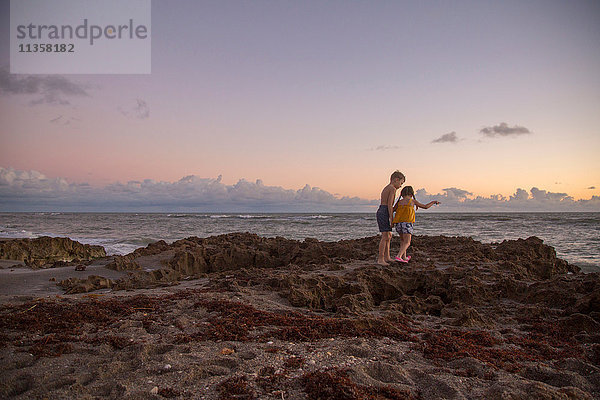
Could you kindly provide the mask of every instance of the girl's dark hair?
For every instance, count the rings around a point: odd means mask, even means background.
[[[401,192],[401,196],[404,197],[408,195],[412,196],[414,199],[414,191],[412,186],[406,186],[402,188]]]

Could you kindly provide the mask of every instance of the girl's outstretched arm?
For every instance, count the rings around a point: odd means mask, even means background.
[[[436,205],[441,203],[438,201],[432,201],[426,204],[423,204],[415,200],[414,201],[415,205],[419,207],[420,208],[428,209],[429,208],[433,205],[435,204]]]

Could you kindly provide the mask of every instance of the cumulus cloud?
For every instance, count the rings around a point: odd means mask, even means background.
[[[100,188],[95,188],[88,184],[73,184],[62,178],[51,179],[36,171],[22,171],[0,167],[0,209],[6,211],[39,210],[64,210],[83,211],[87,210],[110,211],[162,211],[181,210],[205,212],[212,211],[350,211],[375,205],[377,201],[345,196],[336,196],[322,189],[308,185],[296,190],[266,185],[260,180],[253,182],[242,179],[232,185],[223,184],[221,176],[215,178],[203,178],[193,175],[187,176],[173,182],[157,181],[149,179],[124,183],[113,183]]]
[[[129,118],[143,119],[147,119],[149,116],[149,107],[146,101],[142,99],[137,98],[134,105],[127,108],[118,107],[118,110],[125,116]]]
[[[528,128],[521,126],[516,125],[510,128],[507,123],[503,122],[498,125],[493,126],[489,127],[485,127],[480,130],[480,133],[487,137],[497,137],[518,136],[532,133]]]
[[[551,192],[534,187],[530,191],[520,188],[516,189],[515,193],[508,197],[498,194],[487,196],[475,196],[470,192],[462,189],[452,188],[443,189],[443,193],[431,194],[424,189],[417,190],[415,196],[420,202],[425,203],[434,200],[443,202],[438,211],[460,211],[464,212],[473,211],[547,211],[600,211],[600,196],[594,196],[588,200],[577,200],[565,193]]]
[[[395,150],[400,149],[400,146],[392,145],[382,145],[372,148],[368,149],[371,151],[380,151]]]
[[[541,190],[534,186],[531,190],[531,196],[534,200],[548,202],[564,201],[568,200],[572,201],[574,199],[566,193],[558,193],[548,192],[545,190]]]
[[[514,194],[509,198],[510,201],[521,202],[527,201],[529,198],[529,194],[526,190],[519,188],[518,188]]]
[[[474,194],[465,190],[452,187],[453,188],[447,188],[443,189],[446,193],[449,198],[456,199],[458,200],[465,199],[469,196],[473,195]]]
[[[456,133],[455,131],[445,134],[438,138],[433,140],[432,143],[456,143],[458,142],[458,138]]]
[[[84,85],[79,84],[59,75],[24,75],[10,74],[9,70],[5,67],[0,69],[0,93],[4,95],[27,95],[36,97],[29,102],[30,105],[48,104],[55,105],[71,105],[69,98],[76,97],[89,96],[87,89]]]
[[[195,212],[338,212],[373,211],[380,201],[353,197],[335,195],[319,188],[307,185],[297,190],[265,185],[260,179],[253,182],[242,179],[232,185],[223,184],[221,175],[215,178],[204,178],[194,175],[186,176],[176,181],[171,182],[148,179],[140,181],[118,182],[101,187],[94,187],[86,183],[73,183],[63,178],[49,178],[38,171],[24,171],[0,167],[0,211],[152,211],[163,212],[180,211]],[[565,193],[552,192],[534,187],[528,191],[519,187],[509,198],[498,194],[487,196],[475,196],[472,192],[454,187],[450,187],[437,194],[428,193],[424,188],[416,190],[415,197],[424,204],[435,199],[443,203],[435,211],[467,212],[474,211],[600,211],[600,196],[593,196],[587,200],[577,200]]]

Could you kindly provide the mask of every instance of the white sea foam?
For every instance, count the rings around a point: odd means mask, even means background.
[[[134,244],[122,243],[116,243],[114,244],[104,244],[103,246],[108,256],[109,255],[125,255],[130,253],[143,246],[139,246]]]
[[[127,240],[108,238],[90,238],[72,237],[71,239],[79,242],[83,244],[96,245],[102,246],[108,255],[123,255],[128,254],[139,248],[145,247],[149,244],[157,241],[158,239],[148,237],[134,238]]]
[[[37,234],[30,231],[24,230],[4,229],[0,229],[0,237],[5,238],[35,238],[41,236],[50,236],[50,234]]]
[[[330,219],[334,217],[330,215],[306,215],[300,216],[296,215],[291,217],[292,220],[304,221],[309,220],[315,220]]]

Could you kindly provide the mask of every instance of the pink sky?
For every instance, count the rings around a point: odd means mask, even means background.
[[[439,194],[446,188],[460,188],[477,196],[512,195],[516,189],[537,187],[550,192],[565,193],[577,200],[600,195],[600,132],[600,75],[600,8],[596,2],[558,3],[541,2],[489,4],[467,1],[452,5],[376,3],[310,2],[293,4],[176,2],[152,2],[152,75],[68,75],[62,82],[82,89],[86,95],[76,95],[55,86],[50,90],[44,75],[36,75],[38,91],[22,94],[14,86],[27,76],[2,73],[0,92],[0,167],[25,171],[36,170],[51,178],[64,178],[71,183],[88,183],[101,188],[110,183],[149,179],[172,182],[190,174],[209,179],[222,175],[223,184],[234,185],[240,178],[296,190],[307,184],[340,196],[377,199],[391,172],[398,168],[407,175],[407,184]],[[2,24],[4,42],[0,41],[0,62],[8,66],[7,24]],[[453,141],[433,142],[453,132]],[[0,1],[4,11],[9,1]]]

